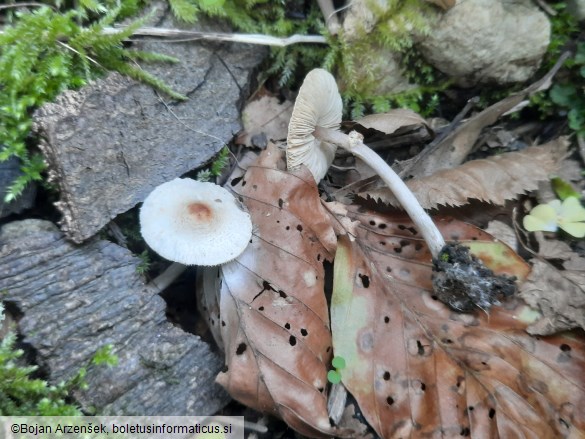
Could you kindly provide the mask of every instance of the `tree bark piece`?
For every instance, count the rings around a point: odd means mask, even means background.
[[[0,231],[0,288],[2,301],[10,302],[23,314],[17,325],[24,341],[36,351],[38,364],[46,370],[52,383],[73,377],[81,367],[86,366],[99,348],[110,343],[119,360],[118,366],[90,366],[87,375],[90,390],[74,395],[84,408],[95,407],[98,413],[122,415],[212,415],[229,401],[228,395],[214,381],[224,362],[198,337],[185,332],[166,321],[164,299],[150,293],[136,268],[140,261],[127,250],[107,241],[93,239],[82,246],[71,245],[51,222],[38,220],[27,220],[5,224]]]
[[[263,58],[265,50],[259,47],[201,42],[168,43],[149,42],[137,44],[139,49],[159,52],[175,57],[181,61],[175,65],[164,63],[143,65],[144,69],[157,76],[177,91],[189,97],[187,102],[176,102],[158,94],[148,86],[117,74],[96,81],[78,91],[66,91],[52,103],[44,105],[35,113],[35,129],[41,138],[40,147],[49,165],[50,177],[59,187],[61,198],[57,205],[63,216],[61,225],[68,238],[79,243],[91,237],[113,218],[142,201],[153,188],[164,182],[179,176],[208,162],[241,128],[239,117],[242,101],[248,94],[253,70]]]

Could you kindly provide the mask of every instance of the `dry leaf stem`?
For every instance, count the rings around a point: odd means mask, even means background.
[[[355,156],[361,159],[375,171],[391,190],[397,199],[408,214],[425,240],[434,258],[438,256],[445,245],[445,242],[440,232],[430,217],[422,207],[417,199],[404,182],[388,164],[375,152],[363,143],[363,136],[354,130],[348,135],[335,130],[317,127],[313,133],[316,138],[336,145],[349,151]]]

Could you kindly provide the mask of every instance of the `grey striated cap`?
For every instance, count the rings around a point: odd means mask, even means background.
[[[335,145],[315,139],[313,132],[317,126],[334,129],[339,129],[342,115],[342,101],[334,77],[324,69],[313,69],[305,78],[295,103],[289,126],[287,140],[287,169],[292,170],[296,169],[303,164],[308,167],[318,183],[325,175],[334,158],[337,147]]]

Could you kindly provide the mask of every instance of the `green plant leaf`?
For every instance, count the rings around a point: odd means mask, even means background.
[[[575,87],[571,85],[565,85],[555,84],[550,91],[550,97],[553,102],[560,106],[570,107],[574,98],[576,91]]]
[[[339,372],[335,370],[332,370],[327,373],[327,378],[329,382],[333,384],[337,384],[341,382],[341,376]]]
[[[580,193],[575,190],[571,184],[562,179],[558,177],[551,178],[551,184],[553,189],[560,200],[564,200],[569,197],[573,197],[580,198]]]
[[[342,357],[337,356],[332,359],[332,366],[336,368],[337,369],[342,369],[346,367],[346,363],[344,358]]]
[[[558,229],[557,218],[555,209],[551,206],[547,204],[535,206],[530,213],[523,218],[523,226],[528,231],[543,231],[556,232]]]
[[[91,362],[95,365],[99,365],[116,366],[118,363],[118,358],[113,352],[113,345],[109,344],[99,348],[94,355]]]
[[[557,231],[559,227],[566,232],[574,237],[581,238],[585,237],[585,210],[577,197],[568,197],[562,202],[559,200],[554,200],[546,204],[542,204],[537,206],[531,210],[530,214],[524,217],[523,222],[524,228],[529,231],[548,231],[553,232]]]

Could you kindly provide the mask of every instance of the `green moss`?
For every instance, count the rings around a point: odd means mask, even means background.
[[[180,0],[194,6],[195,15],[177,14],[191,23],[199,14],[224,19],[241,32],[260,33],[278,36],[289,36],[293,34],[325,34],[328,45],[296,45],[288,47],[271,49],[270,63],[265,72],[269,75],[278,75],[280,86],[298,86],[309,70],[320,66],[334,72],[339,81],[342,95],[353,117],[359,117],[366,111],[382,112],[396,106],[406,106],[426,114],[432,111],[438,100],[437,92],[446,87],[444,77],[424,61],[414,46],[414,35],[421,36],[429,32],[434,8],[425,0],[390,0],[384,10],[373,0],[368,3],[373,15],[373,30],[360,26],[349,36],[342,31],[336,36],[327,35],[322,15],[315,2],[311,2],[308,11],[294,5],[301,2],[271,2],[264,0],[221,0],[221,7],[217,7],[216,0]],[[383,60],[380,56],[381,51],[396,53],[406,78],[420,87],[400,93],[379,93],[379,83],[384,79]],[[177,0],[168,0],[172,4]]]
[[[64,90],[77,88],[108,71],[117,71],[156,87],[177,99],[185,99],[182,95],[177,94],[161,81],[133,64],[135,60],[161,61],[170,62],[170,58],[126,49],[122,42],[146,21],[146,17],[136,21],[124,31],[114,35],[103,35],[102,30],[125,15],[134,11],[138,5],[138,0],[125,1],[120,8],[108,8],[112,1],[82,0],[76,8],[62,11],[55,7],[44,6],[28,11],[15,12],[10,17],[11,24],[5,27],[0,35],[0,120],[0,162],[16,155],[21,160],[23,175],[10,186],[4,200],[10,201],[21,193],[28,183],[41,180],[45,166],[40,155],[30,153],[28,146],[33,111],[41,105],[52,100]]]
[[[69,395],[72,390],[78,388],[86,388],[85,377],[88,368],[82,368],[70,381],[52,385],[41,379],[33,377],[37,370],[37,366],[30,366],[25,364],[22,358],[24,351],[15,348],[16,336],[13,332],[9,332],[0,342],[0,416],[79,416],[83,414],[78,406],[72,403]],[[117,364],[117,357],[111,353],[112,347],[108,345],[98,350],[90,364],[96,366]],[[0,301],[0,323],[4,317],[2,304]]]

